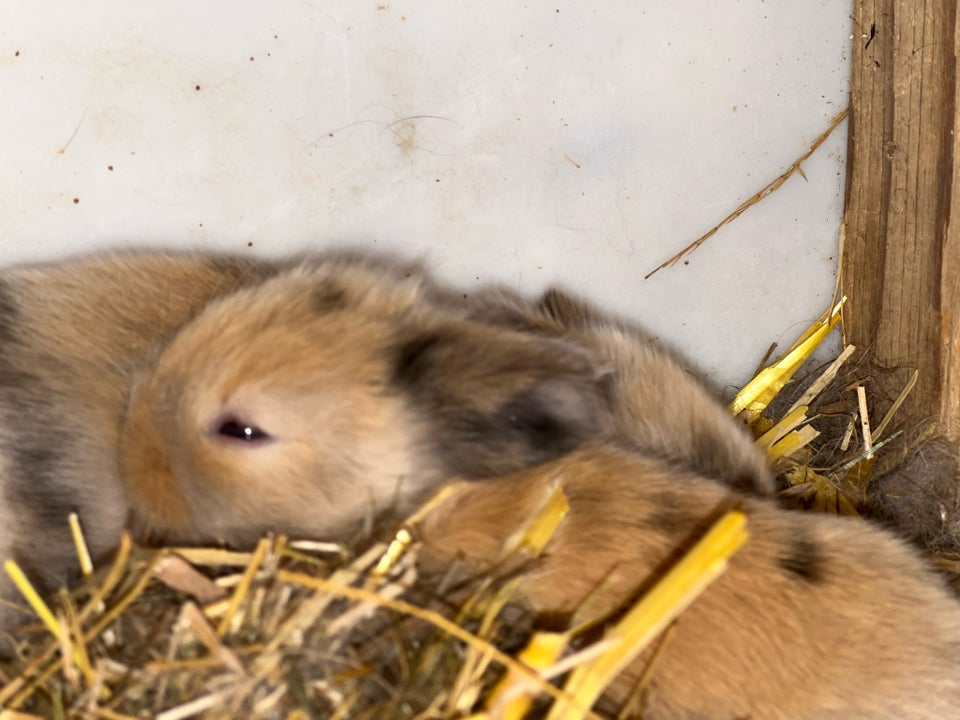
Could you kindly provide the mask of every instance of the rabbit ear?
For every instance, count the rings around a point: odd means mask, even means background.
[[[519,296],[504,289],[497,289],[475,293],[466,304],[468,317],[482,322],[516,330],[559,336],[569,331],[586,329],[604,322],[600,314],[585,301],[557,288],[549,288],[532,304]]]
[[[406,395],[428,424],[428,435],[447,472],[471,479],[507,473],[555,458],[591,439],[602,437],[611,416],[609,394],[609,373],[585,352],[565,341],[472,322],[455,322],[447,326],[411,333],[394,347],[392,384]]]
[[[585,301],[557,288],[549,288],[540,298],[537,307],[542,312],[565,328],[572,328],[583,329],[598,324],[601,319],[597,311]]]

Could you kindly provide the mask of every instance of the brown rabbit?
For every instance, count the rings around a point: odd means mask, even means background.
[[[749,433],[718,401],[717,395],[683,366],[682,361],[634,328],[604,316],[584,302],[557,289],[550,289],[536,302],[529,304],[507,292],[497,290],[479,294],[467,301],[467,312],[479,319],[541,334],[562,337],[583,346],[613,369],[611,384],[616,432],[621,442],[647,453],[682,462],[700,474],[721,480],[738,490],[771,496],[775,488],[773,474],[762,452],[755,447]]]
[[[197,542],[206,539],[249,540],[265,529],[332,535],[370,510],[408,499],[431,483],[454,472],[479,476],[504,473],[555,457],[605,427],[601,368],[573,344],[473,323],[421,300],[428,283],[418,271],[389,262],[336,254],[298,262],[251,262],[239,259],[148,253],[123,253],[5,271],[0,278],[0,558],[13,557],[41,587],[61,582],[76,563],[66,524],[67,513],[77,510],[94,556],[111,550],[132,508],[138,523],[159,535]],[[16,621],[11,583],[0,573],[0,632]],[[128,482],[121,481],[120,439]],[[130,387],[137,382],[126,421]]]
[[[194,315],[210,298],[258,281],[275,271],[272,265],[227,258],[165,254],[125,253],[79,259],[63,263],[15,268],[0,273],[0,559],[14,558],[40,586],[63,581],[66,571],[77,565],[67,526],[67,513],[78,511],[92,552],[97,556],[113,548],[128,512],[117,464],[119,433],[131,376],[154,344]],[[0,573],[0,633],[22,617],[9,601],[15,596],[5,573]]]
[[[610,447],[589,447],[543,466],[483,484],[463,484],[417,526],[424,545],[419,554],[423,573],[445,575],[458,558],[474,571],[498,568],[506,574],[520,574],[520,594],[552,625],[565,618],[571,626],[615,612],[647,590],[723,511],[737,505],[748,515],[749,540],[731,560],[727,571],[682,613],[655,664],[641,699],[642,715],[646,720],[691,718],[772,720],[878,718],[946,719],[960,714],[960,605],[912,548],[863,520],[783,510],[768,500],[738,494],[680,467]],[[538,559],[504,558],[504,540],[522,529],[554,486],[565,491],[571,509]],[[614,683],[607,700],[622,704],[650,659],[649,650]]]
[[[354,527],[359,519],[386,509],[404,512],[429,489],[453,474],[483,479],[552,459],[607,431],[610,419],[604,392],[605,370],[574,343],[467,320],[426,300],[428,292],[421,277],[387,277],[377,268],[346,262],[308,263],[214,302],[178,331],[147,366],[133,389],[121,437],[121,468],[138,524],[167,540],[249,543],[269,529],[309,535],[337,535]]]

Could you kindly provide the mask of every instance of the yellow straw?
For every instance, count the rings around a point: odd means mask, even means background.
[[[809,328],[785,356],[771,366],[764,369],[740,391],[729,408],[734,415],[746,412],[747,420],[751,420],[766,408],[769,403],[790,379],[796,371],[829,333],[841,320],[840,312],[846,300],[844,297],[820,320]]]
[[[731,511],[718,520],[698,544],[682,558],[653,589],[642,597],[638,602],[604,639],[621,641],[606,653],[574,670],[564,690],[575,699],[575,703],[556,702],[547,720],[579,720],[583,716],[576,706],[589,708],[618,674],[642,652],[652,640],[686,609],[702,591],[725,571],[729,557],[747,540],[746,517],[741,511]]]

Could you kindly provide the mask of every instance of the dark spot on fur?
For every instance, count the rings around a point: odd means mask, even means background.
[[[570,624],[574,614],[567,612],[545,612],[537,615],[536,620],[537,629],[552,632],[564,632],[570,629]],[[591,632],[588,628],[586,632]]]
[[[732,443],[737,447],[731,447],[731,438],[720,430],[701,423],[699,430],[694,430],[691,439],[691,454],[687,462],[690,468],[711,478],[722,482],[733,489],[746,494],[766,496],[770,494],[770,480],[762,475],[763,459],[750,457],[747,453],[755,452],[745,436],[743,444]],[[732,428],[736,421],[731,418],[730,421]]]
[[[0,437],[0,450],[8,460],[1,502],[15,508],[17,514],[30,518],[27,523],[45,528],[51,535],[68,534],[67,515],[76,509],[75,500],[58,480],[64,459],[70,456],[72,440],[70,434],[55,431],[63,422],[62,416],[55,409],[54,391],[43,384],[35,374],[19,366],[15,361],[17,351],[19,314],[13,295],[7,283],[0,281],[0,425],[6,430]],[[51,579],[50,570],[43,566],[33,567],[27,561],[24,568],[29,568],[31,577],[45,581]]]
[[[41,554],[29,547],[13,547],[14,557],[35,584],[47,591],[66,580],[64,569],[74,566],[67,520],[69,514],[77,510],[77,499],[62,481],[62,475],[70,470],[67,466],[74,454],[74,434],[63,429],[65,418],[54,389],[45,385],[29,366],[19,362],[19,329],[21,321],[14,295],[7,282],[0,281],[0,425],[5,430],[0,436],[0,449],[6,460],[5,475],[0,502],[15,509],[15,515],[29,527],[42,527],[49,540]],[[62,362],[59,358],[45,357],[42,361],[48,363]]]
[[[16,337],[16,331],[19,315],[19,311],[8,283],[5,281],[0,281],[0,343],[6,345],[15,341]]]
[[[523,466],[523,456],[511,442],[513,438],[510,432],[492,422],[492,416],[466,408],[455,409],[443,408],[438,410],[432,439],[440,458],[448,472],[469,479],[482,479]]]
[[[51,432],[63,420],[53,409],[49,388],[44,388],[35,376],[12,368],[9,359],[4,357],[0,361],[0,420],[7,433],[2,439],[2,450],[8,459],[5,494],[0,500],[15,508],[18,515],[23,516],[28,525],[45,528],[50,537],[49,547],[70,547],[67,516],[77,510],[76,499],[60,480],[64,465],[72,453],[72,437],[68,434]],[[68,556],[54,561],[48,548],[43,554],[44,563],[32,563],[37,553],[29,552],[23,559],[23,567],[30,577],[46,589],[65,580],[60,571],[69,565]]]
[[[4,426],[14,429],[8,451],[11,462],[8,488],[11,504],[28,512],[38,519],[43,526],[52,527],[62,523],[65,527],[68,514],[76,509],[74,500],[58,481],[58,470],[69,452],[70,440],[61,435],[54,441],[48,428],[57,426],[53,416],[37,397],[29,398],[21,391],[7,392],[5,387],[0,396],[5,411]],[[17,418],[19,414],[21,420],[18,425]],[[25,423],[22,418],[30,418]]]
[[[323,314],[337,311],[345,309],[348,305],[347,293],[343,288],[331,283],[324,283],[313,290],[311,300],[313,309],[317,312]]]
[[[783,570],[808,582],[815,583],[821,582],[824,577],[824,559],[818,545],[808,538],[795,538],[792,543],[789,551],[778,558],[778,564]]]
[[[545,460],[557,457],[574,449],[588,437],[589,429],[583,426],[573,417],[565,417],[562,399],[555,404],[551,403],[550,393],[545,397],[541,387],[534,387],[516,395],[503,405],[492,418],[492,423],[503,428],[506,435],[519,434],[522,443],[529,446]]]
[[[606,420],[602,396],[597,386],[597,372],[589,358],[577,348],[551,339],[539,339],[505,330],[501,333],[489,327],[470,329],[454,325],[439,331],[421,332],[396,345],[392,355],[392,388],[405,396],[430,425],[424,441],[431,443],[446,472],[470,478],[480,478],[504,474],[559,457],[601,433]]]
[[[740,492],[747,494],[757,494],[758,490],[762,496],[768,493],[762,491],[764,485],[756,475],[746,474],[739,474],[729,479],[730,487]]]
[[[550,405],[549,396],[536,386],[516,395],[489,414],[470,407],[437,406],[434,440],[439,454],[449,472],[472,480],[508,473],[555,459],[575,449],[591,435],[586,417],[593,417],[589,399],[584,399],[581,410],[583,415],[570,415],[561,407]]]
[[[665,494],[657,502],[655,510],[651,513],[645,522],[655,529],[672,536],[678,534],[688,532],[698,527],[703,521],[702,513],[698,514],[688,511],[675,496]]]
[[[535,618],[530,608],[518,602],[510,602],[503,608],[498,616],[498,626],[496,630],[496,646],[513,657],[522,650],[529,642],[533,629]]]
[[[412,386],[422,381],[430,370],[429,353],[442,341],[439,333],[425,333],[401,344],[395,351],[393,366],[393,381],[404,386]]]
[[[62,483],[57,483],[56,470],[63,457],[61,452],[42,447],[36,441],[32,447],[20,448],[13,453],[14,466],[17,476],[12,488],[16,506],[30,512],[41,521],[43,525],[50,528],[60,525],[66,527],[68,514],[77,510],[74,498],[62,488]]]

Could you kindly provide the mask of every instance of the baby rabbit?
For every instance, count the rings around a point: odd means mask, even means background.
[[[605,428],[602,366],[574,344],[473,322],[421,300],[428,282],[419,274],[387,263],[336,255],[281,263],[155,253],[125,253],[0,272],[0,558],[13,557],[42,588],[61,583],[76,561],[65,518],[76,510],[95,557],[111,550],[132,510],[134,524],[158,537],[193,542],[206,540],[251,541],[266,529],[327,536],[396,501],[402,508],[433,483],[453,473],[477,477],[502,474],[559,456]],[[17,621],[12,584],[0,573],[0,632]]]
[[[603,446],[586,448],[543,466],[480,484],[465,483],[421,521],[416,531],[424,542],[419,555],[422,573],[449,577],[450,565],[460,559],[470,571],[494,570],[519,579],[519,591],[537,613],[554,624],[565,618],[569,627],[614,613],[649,589],[683,550],[689,548],[723,511],[737,505],[748,515],[749,540],[731,559],[727,570],[680,616],[654,662],[637,717],[657,719],[849,720],[853,718],[942,719],[960,714],[960,605],[912,548],[862,520],[782,510],[768,500],[735,493],[689,470],[637,454]],[[504,557],[504,538],[516,536],[555,486],[563,488],[571,508],[539,558]],[[607,699],[620,706],[651,660],[650,648],[614,682]]]
[[[467,312],[479,319],[554,337],[562,337],[587,349],[613,369],[610,392],[613,404],[615,430],[621,442],[648,453],[683,462],[697,473],[723,481],[735,489],[764,496],[773,494],[775,488],[773,474],[762,452],[755,447],[749,433],[719,402],[716,395],[684,367],[679,360],[634,329],[604,316],[582,301],[556,289],[550,289],[536,302],[528,304],[514,295],[500,290],[483,293],[469,300]]]
[[[431,488],[454,473],[475,479],[499,475],[550,460],[607,431],[610,416],[602,388],[607,372],[586,351],[564,340],[471,321],[427,302],[424,281],[419,276],[386,278],[378,268],[347,262],[307,263],[214,302],[182,327],[147,365],[133,387],[120,438],[121,472],[137,525],[167,540],[250,543],[269,529],[294,534],[335,536],[351,529],[358,520],[386,509],[405,512]]]
[[[92,257],[59,264],[14,268],[0,273],[0,559],[14,558],[41,586],[63,581],[67,570],[77,565],[67,525],[68,512],[78,511],[94,556],[112,549],[129,512],[118,472],[117,449],[130,378],[154,344],[188,320],[213,297],[256,282],[275,271],[269,264],[214,257],[130,253]],[[0,572],[0,633],[23,617],[10,602],[16,595],[5,573]]]

